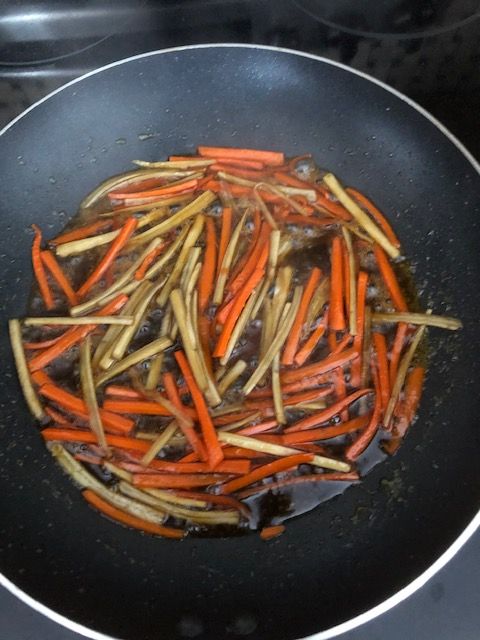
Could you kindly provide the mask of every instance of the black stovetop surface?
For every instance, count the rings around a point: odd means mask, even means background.
[[[118,59],[152,50],[195,43],[238,42],[274,45],[315,53],[364,71],[395,87],[417,101],[448,127],[476,157],[480,157],[479,111],[480,105],[480,77],[479,0],[389,0],[366,2],[350,0],[91,0],[0,0],[0,128],[27,107],[62,84],[88,71]],[[480,625],[480,535],[478,531],[448,565],[410,598],[374,620],[341,636],[339,640],[424,640],[478,640]],[[44,618],[0,587],[0,640],[73,640],[81,637]]]

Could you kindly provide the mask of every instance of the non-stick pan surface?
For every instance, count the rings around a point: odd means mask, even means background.
[[[82,196],[104,177],[129,169],[132,158],[159,159],[175,152],[190,152],[200,143],[280,149],[291,155],[312,151],[318,162],[336,172],[343,181],[367,192],[392,218],[414,267],[424,304],[462,317],[465,327],[457,336],[431,331],[431,365],[418,421],[396,457],[376,467],[362,483],[314,511],[290,522],[284,535],[266,544],[255,535],[224,539],[186,539],[180,543],[144,536],[103,519],[83,502],[79,493],[49,457],[21,399],[5,331],[1,337],[0,512],[0,568],[5,577],[37,601],[73,621],[114,638],[146,640],[192,637],[215,639],[249,636],[258,640],[294,639],[329,629],[383,602],[428,568],[460,534],[477,512],[480,502],[478,464],[480,449],[478,376],[479,372],[479,228],[480,176],[461,148],[428,117],[392,91],[343,67],[307,55],[273,49],[229,45],[196,47],[149,54],[118,63],[70,84],[24,114],[0,136],[0,247],[2,270],[0,292],[3,319],[24,313],[31,280],[29,253],[33,220],[52,236],[75,211]]]

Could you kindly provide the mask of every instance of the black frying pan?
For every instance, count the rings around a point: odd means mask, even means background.
[[[52,461],[34,428],[20,395],[5,330],[1,341],[0,508],[0,566],[4,580],[63,617],[63,624],[80,623],[86,635],[142,640],[194,637],[219,640],[249,635],[256,640],[298,638],[319,632],[318,639],[333,636],[337,626],[386,601],[386,609],[416,587],[408,584],[429,568],[432,574],[454,550],[438,560],[473,519],[480,505],[479,461],[479,396],[475,385],[479,372],[479,220],[480,182],[478,166],[451,136],[427,114],[385,86],[337,64],[303,54],[267,48],[228,45],[185,48],[140,56],[108,67],[67,85],[16,120],[0,136],[1,300],[4,319],[23,314],[31,281],[28,225],[35,220],[52,235],[59,231],[85,194],[102,178],[129,169],[132,158],[159,159],[173,152],[191,152],[198,143],[282,149],[289,155],[312,151],[319,163],[334,170],[344,182],[365,191],[392,217],[414,265],[424,304],[462,317],[465,327],[457,336],[431,331],[432,358],[419,418],[398,455],[373,469],[362,484],[289,523],[285,534],[267,545],[255,535],[223,539],[186,539],[181,543],[144,536],[103,519],[86,505],[78,492]]]

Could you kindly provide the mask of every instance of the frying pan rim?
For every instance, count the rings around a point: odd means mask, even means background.
[[[61,91],[89,77],[131,61],[158,55],[197,49],[217,48],[256,49],[284,53],[310,59],[342,69],[373,83],[397,97],[419,113],[437,128],[464,156],[480,176],[480,164],[450,130],[425,109],[410,98],[394,88],[364,72],[357,70],[339,62],[306,52],[286,48],[267,45],[240,43],[207,43],[180,46],[146,52],[118,60],[88,72],[64,84],[37,101],[8,123],[0,131],[0,137],[4,134],[32,110]],[[450,561],[480,526],[480,509],[470,522],[453,542],[427,569],[408,584],[387,599],[364,612],[338,625],[298,640],[326,640],[352,630],[386,612],[407,598],[420,588]],[[26,604],[51,620],[77,633],[93,640],[121,640],[86,627],[56,612],[30,596],[11,581],[0,570],[0,585]]]

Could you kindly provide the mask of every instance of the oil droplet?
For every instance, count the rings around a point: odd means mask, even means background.
[[[152,138],[156,136],[155,135],[154,133],[141,133],[143,134],[138,134],[138,138],[140,141],[144,141]]]
[[[53,176],[50,176],[48,179],[48,181],[52,184],[56,184],[57,181],[56,180]]]
[[[120,138],[116,139],[115,143],[119,145],[127,144],[126,143],[126,139],[124,138]]]

